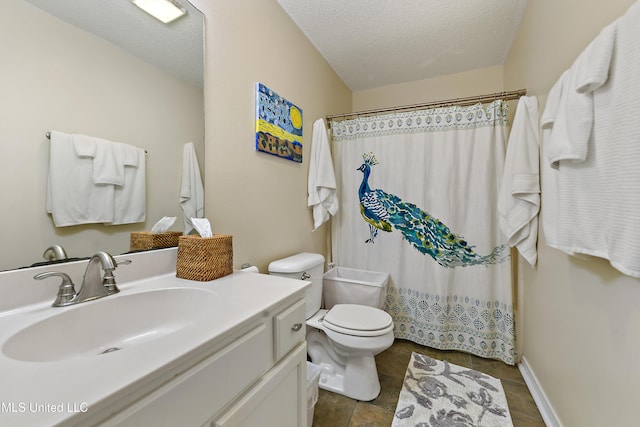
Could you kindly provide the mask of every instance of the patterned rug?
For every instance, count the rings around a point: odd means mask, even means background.
[[[498,427],[513,426],[506,399],[500,380],[483,373],[446,362],[433,359],[427,356],[414,352],[406,372],[393,421],[392,427]]]

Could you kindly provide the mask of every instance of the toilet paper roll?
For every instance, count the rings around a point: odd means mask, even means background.
[[[248,266],[250,267],[243,268],[239,271],[243,272],[246,272],[259,273],[259,269],[255,266]]]

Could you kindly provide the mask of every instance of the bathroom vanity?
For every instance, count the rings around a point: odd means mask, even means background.
[[[175,266],[175,249],[115,258],[132,258],[132,265],[119,267],[116,274],[121,293],[69,307],[51,307],[59,280],[39,284],[46,292],[26,280],[48,267],[0,273],[0,292],[24,290],[31,295],[31,304],[23,294],[15,304],[4,302],[0,307],[0,372],[3,383],[0,393],[0,425],[74,425],[235,426],[305,426],[307,422],[305,315],[304,291],[310,283],[254,273],[237,273],[209,282],[195,282],[176,278],[174,272],[165,272],[159,265]],[[49,270],[65,271],[78,284],[78,273],[87,262],[53,266]]]

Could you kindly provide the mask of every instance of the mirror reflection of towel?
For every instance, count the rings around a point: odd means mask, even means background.
[[[56,227],[60,227],[91,223],[109,223],[113,221],[114,209],[114,193],[115,187],[111,185],[96,185],[93,181],[93,159],[89,157],[81,157],[77,155],[74,145],[74,135],[56,131],[52,131],[51,135],[47,201],[47,212],[51,213]]]
[[[111,225],[144,222],[146,217],[146,189],[145,154],[144,150],[134,146],[88,136],[52,131],[50,147],[50,164],[47,195],[47,212],[51,213],[56,227],[93,223],[103,223]]]
[[[143,149],[131,146],[127,146],[124,157],[125,161],[124,174],[124,186],[115,186],[114,203],[114,218],[112,222],[113,225],[131,223],[144,222],[146,218],[146,155]]]
[[[183,166],[181,187],[179,201],[184,214],[184,234],[187,235],[194,229],[190,218],[202,218],[204,215],[204,191],[197,159],[194,143],[190,142],[184,145],[183,152]]]
[[[137,167],[139,163],[138,152],[140,149],[131,145],[120,143],[83,135],[72,135],[73,142],[76,153],[78,157],[88,157],[93,158],[93,178],[94,184],[111,184],[121,186],[125,186],[125,170],[126,166]]]
[[[114,185],[113,218],[108,224],[113,225],[144,222],[146,218],[146,159],[144,150],[131,145],[83,135],[72,135],[75,150],[78,157],[87,157],[93,159],[93,182],[97,187],[110,184]]]

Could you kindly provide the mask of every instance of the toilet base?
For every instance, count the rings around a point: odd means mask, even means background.
[[[320,388],[343,395],[350,398],[361,401],[370,401],[375,399],[379,394],[381,389],[373,357],[367,358],[351,358],[349,365],[345,368],[339,365],[324,363],[321,364],[321,373],[319,383]],[[374,371],[371,371],[371,362],[373,362]],[[346,370],[352,371],[347,375]],[[368,359],[366,360],[352,360],[354,359]]]
[[[361,401],[370,401],[376,398],[380,392],[380,385],[375,360],[373,354],[348,357],[338,355],[330,346],[325,334],[312,328],[308,328],[307,335],[308,352],[312,362],[322,368],[318,387]]]
[[[321,371],[319,382],[319,387],[326,390],[340,394],[344,394],[344,375],[336,372],[335,366],[327,363],[323,363],[320,365]]]

